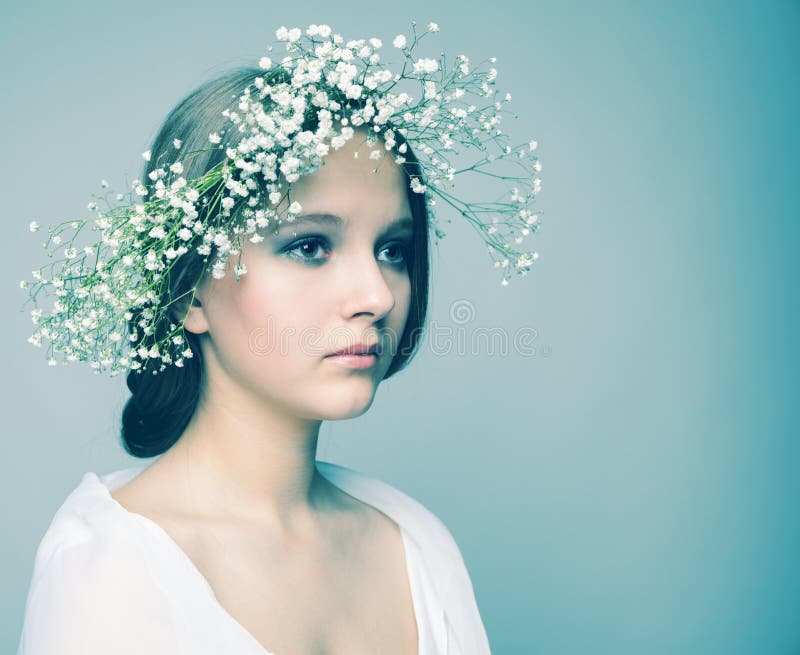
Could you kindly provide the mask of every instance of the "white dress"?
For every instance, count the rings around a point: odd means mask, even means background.
[[[222,607],[205,577],[173,539],[156,522],[124,508],[109,494],[146,468],[147,464],[115,471],[102,476],[88,471],[57,511],[38,548],[28,595],[18,655],[221,655],[273,655]],[[400,526],[418,631],[418,655],[483,655],[490,653],[488,639],[478,609],[470,577],[457,544],[443,522],[419,502],[389,484],[364,473],[336,464],[317,460],[317,470],[339,489],[383,512]]]

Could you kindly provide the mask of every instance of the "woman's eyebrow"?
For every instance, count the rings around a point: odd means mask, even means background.
[[[294,220],[290,222],[283,220],[279,228],[280,229],[297,226],[303,224],[331,225],[338,228],[346,224],[346,220],[339,216],[327,213],[312,213],[297,216]],[[382,234],[397,230],[413,230],[413,219],[407,215],[397,219],[385,227]]]

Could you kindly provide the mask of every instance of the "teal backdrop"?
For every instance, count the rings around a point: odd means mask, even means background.
[[[2,538],[3,583],[0,595],[0,651],[15,652],[36,547],[57,508],[86,471],[105,472],[135,463],[118,445],[118,419],[127,394],[123,379],[104,379],[78,365],[50,368],[42,352],[25,343],[32,329],[18,282],[43,258],[38,238],[26,229],[32,219],[44,225],[85,214],[85,205],[103,177],[120,189],[140,173],[140,156],[170,108],[193,87],[226,68],[257,61],[277,27],[327,23],[348,38],[378,36],[387,44],[414,21],[441,25],[430,52],[497,58],[498,87],[510,90],[519,119],[504,125],[515,141],[537,138],[542,165],[542,229],[527,242],[541,253],[531,275],[503,289],[476,234],[455,220],[434,254],[431,329],[466,337],[466,347],[439,348],[426,341],[411,368],[382,386],[370,411],[355,420],[323,424],[318,456],[375,474],[417,498],[445,522],[461,547],[494,653],[566,654],[800,654],[799,304],[800,3],[795,0],[751,2],[421,2],[390,3],[153,1],[57,3],[33,0],[0,6],[4,255],[0,290],[8,321],[3,340]],[[526,332],[534,349],[499,352],[467,343],[479,331]]]

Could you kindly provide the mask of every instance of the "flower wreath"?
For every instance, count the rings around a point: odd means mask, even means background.
[[[264,230],[295,219],[302,207],[292,201],[285,212],[278,211],[293,182],[319,168],[330,149],[338,149],[354,136],[354,128],[367,128],[371,159],[379,160],[388,153],[402,166],[409,143],[415,150],[423,175],[409,174],[411,191],[424,195],[436,241],[445,235],[434,213],[438,200],[469,221],[485,241],[494,267],[502,270],[502,286],[508,285],[513,273],[526,276],[539,253],[518,250],[523,238],[538,229],[541,216],[530,207],[541,185],[536,140],[512,147],[499,125],[512,95],[496,91],[495,57],[473,67],[465,54],[448,63],[443,53],[438,59],[415,57],[415,51],[427,35],[440,31],[432,21],[420,35],[412,22],[413,39],[398,34],[391,45],[402,54],[402,70],[394,72],[380,60],[381,41],[375,38],[346,41],[326,25],[276,30],[277,43],[284,43],[285,55],[276,65],[268,55],[258,61],[265,73],[243,90],[235,107],[223,111],[228,129],[240,132],[237,146],[225,148],[225,159],[198,178],[184,178],[184,161],[201,151],[181,152],[182,142],[174,140],[174,160],[160,163],[149,175],[152,189],[136,179],[127,195],[117,194],[113,203],[105,179],[88,208],[94,217],[63,222],[47,230],[49,237],[43,245],[52,261],[32,272],[32,280],[19,282],[36,306],[30,316],[37,329],[27,341],[40,348],[43,339],[49,339],[48,364],[56,365],[55,352],[64,353],[63,363],[87,360],[97,373],[142,370],[147,360],[162,360],[155,373],[169,365],[181,366],[192,354],[181,322],[166,318],[170,306],[182,297],[158,304],[170,271],[182,256],[194,249],[215,278],[223,278],[229,257],[240,256],[233,272],[237,280],[248,271],[241,262],[242,238],[261,242]],[[469,173],[487,176],[505,186],[498,201],[476,202],[459,199],[453,192],[455,178]],[[87,225],[101,234],[97,242],[79,248],[76,239]],[[39,306],[40,294],[57,296],[47,314]],[[220,133],[208,134],[208,148],[223,148]],[[33,233],[40,228],[35,220],[28,226]],[[477,152],[466,164],[456,161]]]

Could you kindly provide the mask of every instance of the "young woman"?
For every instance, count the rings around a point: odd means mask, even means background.
[[[98,372],[125,373],[131,394],[122,417],[122,443],[129,454],[155,461],[103,475],[87,472],[57,512],[37,550],[18,655],[71,654],[357,654],[484,655],[490,649],[465,562],[448,528],[423,505],[385,482],[344,466],[315,460],[321,421],[356,417],[368,411],[380,383],[407,366],[419,344],[428,306],[429,232],[443,236],[434,219],[435,197],[477,226],[507,284],[512,271],[524,276],[538,255],[515,250],[524,236],[537,230],[539,217],[528,208],[539,186],[535,141],[512,148],[497,124],[509,95],[492,90],[497,73],[460,55],[450,64],[412,54],[424,36],[440,29],[430,22],[426,32],[391,42],[404,59],[401,73],[383,67],[379,39],[345,41],[325,25],[276,30],[288,53],[277,66],[264,56],[257,67],[235,70],[199,87],[172,110],[144,158],[148,161],[132,202],[101,211],[92,221],[70,221],[48,230],[51,263],[33,272],[32,300],[47,286],[57,297],[49,314],[35,308],[33,345],[50,340],[49,363],[62,351],[65,361],[88,361]],[[451,191],[453,178],[462,174],[484,174],[509,186],[496,202],[463,202]],[[88,225],[102,233],[99,241],[79,249],[74,239]],[[461,146],[477,151],[477,160],[455,163]],[[415,98],[398,84],[416,84]]]
[[[428,293],[428,219],[423,196],[410,190],[408,173],[418,162],[408,146],[403,167],[390,156],[372,159],[367,129],[355,128],[353,138],[328,154],[322,167],[294,182],[276,210],[284,213],[290,201],[302,205],[301,213],[259,242],[245,241],[239,262],[248,272],[239,279],[206,275],[190,296],[184,293],[201,258],[186,258],[160,296],[162,305],[184,294],[185,305],[175,304],[175,318],[182,315],[193,357],[156,375],[129,372],[130,396],[123,415],[122,440],[130,455],[157,458],[152,463],[99,476],[88,472],[59,510],[39,546],[18,655],[126,653],[249,654],[488,653],[488,643],[465,564],[449,530],[429,510],[399,490],[362,472],[314,459],[321,422],[358,416],[369,410],[380,382],[402,369],[412,357],[425,318]],[[143,178],[154,192],[152,173],[178,142],[182,150],[201,151],[208,134],[224,133],[223,109],[264,71],[242,68],[203,85],[174,108],[155,140]],[[218,164],[225,150],[215,149],[186,162],[185,177],[198,177]],[[233,145],[237,135],[230,129],[224,137]]]

